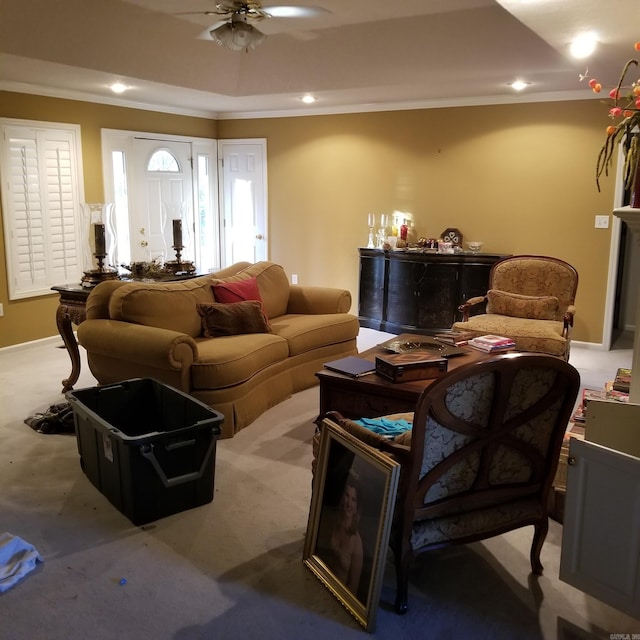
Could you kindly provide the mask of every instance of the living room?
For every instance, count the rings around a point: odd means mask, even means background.
[[[268,234],[269,258],[283,265],[288,274],[296,273],[303,284],[334,284],[358,292],[358,248],[367,242],[367,213],[411,212],[419,236],[438,237],[445,228],[456,227],[466,239],[483,241],[483,251],[509,254],[528,253],[557,256],[573,265],[580,274],[574,341],[608,345],[613,310],[611,286],[612,234],[615,224],[610,212],[617,204],[615,173],[600,180],[600,192],[595,185],[596,160],[609,119],[607,106],[572,72],[572,92],[560,91],[546,97],[504,96],[489,105],[487,99],[436,108],[383,110],[319,115],[286,117],[286,111],[277,112],[280,117],[196,117],[132,108],[52,96],[55,91],[2,91],[0,117],[34,121],[75,123],[81,126],[86,202],[104,202],[100,133],[103,128],[225,139],[265,138],[267,142],[269,223]],[[4,306],[0,347],[54,335],[55,295],[19,300],[8,300],[5,242],[0,243],[0,297]],[[609,228],[594,228],[595,215],[609,215]],[[616,75],[625,61],[617,61]],[[613,85],[618,77],[605,79]],[[332,260],[322,259],[330,251]]]
[[[595,185],[595,165],[608,120],[608,107],[575,75],[575,91],[547,101],[522,99],[492,104],[470,104],[288,116],[221,117],[165,112],[17,88],[0,90],[0,118],[77,124],[81,127],[86,201],[104,202],[100,135],[104,128],[220,139],[267,139],[270,258],[304,284],[344,288],[351,292],[357,314],[358,248],[366,245],[368,212],[411,211],[418,236],[436,237],[449,226],[462,230],[465,239],[482,240],[484,252],[553,255],[574,265],[580,276],[573,341],[587,352],[598,352],[610,341],[610,275],[614,222],[611,212],[620,197],[615,172]],[[308,462],[309,426],[318,402],[313,389],[298,395],[254,423],[221,454],[220,484],[212,513],[203,521],[195,513],[169,518],[166,525],[136,531],[107,504],[96,500],[79,469],[76,446],[63,436],[37,436],[21,420],[59,395],[59,382],[68,369],[68,356],[60,349],[42,359],[44,343],[29,351],[27,344],[56,337],[57,294],[10,301],[8,293],[4,229],[0,231],[0,347],[10,347],[11,367],[3,375],[4,384],[31,388],[7,413],[13,430],[24,429],[33,442],[11,434],[6,443],[16,446],[8,464],[20,461],[21,472],[5,477],[26,484],[25,465],[34,465],[28,504],[35,516],[30,525],[46,530],[51,519],[56,520],[55,536],[42,551],[54,562],[66,563],[69,575],[60,594],[52,593],[53,583],[35,591],[30,607],[51,606],[46,613],[55,620],[58,603],[72,604],[82,590],[105,600],[105,608],[74,611],[80,629],[104,626],[104,638],[118,628],[113,619],[127,598],[162,602],[161,622],[171,618],[171,603],[194,621],[163,637],[212,637],[224,628],[226,638],[260,634],[275,638],[281,632],[323,638],[325,613],[331,619],[330,633],[354,638],[359,629],[316,583],[302,572],[289,579],[302,542],[303,504],[309,492],[300,472]],[[506,536],[506,543],[436,555],[432,583],[419,585],[430,596],[443,584],[439,606],[452,614],[439,631],[455,634],[482,627],[481,637],[598,637],[633,629],[628,618],[614,628],[615,613],[591,598],[585,601],[584,625],[576,625],[570,612],[574,604],[559,587],[555,555],[550,562],[544,596],[560,603],[552,616],[542,615],[547,604],[533,604],[527,585],[526,546],[517,536]],[[482,576],[467,589],[494,593],[490,605],[476,596],[467,612],[446,604],[460,586],[446,567],[455,561],[458,574]],[[243,511],[243,505],[274,500],[287,504],[290,490],[292,510],[279,527],[279,513],[259,512],[269,527]],[[407,633],[407,621],[385,610],[381,637]],[[151,637],[148,625],[127,610],[125,634]],[[429,624],[435,607],[428,606],[410,623],[415,632]],[[135,584],[136,564],[155,563],[144,584]],[[246,562],[226,563],[225,552],[243,549]],[[95,384],[84,362],[78,386]],[[594,228],[595,215],[608,215],[609,228]],[[553,523],[549,541],[555,549],[562,531]],[[297,629],[278,625],[286,617],[302,621]],[[493,622],[495,602],[501,598],[508,603]],[[200,589],[201,594],[191,606],[186,592]],[[37,468],[47,469],[46,485],[38,476]],[[245,587],[259,598],[240,598]],[[527,618],[527,627],[518,627],[518,617]],[[210,592],[212,613],[204,614]],[[71,535],[77,525],[83,536]],[[267,528],[269,541],[259,534]],[[164,631],[154,626],[155,638]]]

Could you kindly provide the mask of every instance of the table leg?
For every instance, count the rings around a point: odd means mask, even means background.
[[[80,356],[79,349],[72,327],[71,315],[67,305],[59,304],[56,314],[56,324],[71,360],[72,366],[71,375],[67,378],[62,380],[62,392],[64,393],[72,389],[79,377],[80,371]]]

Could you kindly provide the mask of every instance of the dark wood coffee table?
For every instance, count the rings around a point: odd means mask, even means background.
[[[320,392],[320,416],[329,411],[338,411],[347,418],[373,417],[402,412],[413,411],[420,394],[436,379],[430,379],[398,383],[393,383],[376,374],[372,374],[357,378],[354,378],[324,369],[316,374],[319,380]],[[468,347],[468,354],[450,357],[448,363],[448,371],[469,363],[487,359],[493,355]],[[358,354],[361,357],[375,362],[375,356],[385,352],[377,346]],[[417,341],[421,337],[414,334],[402,334],[397,336],[397,340]]]

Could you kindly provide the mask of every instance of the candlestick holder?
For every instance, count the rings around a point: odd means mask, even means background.
[[[104,250],[104,242],[101,249],[99,242],[98,243],[98,250],[101,251],[93,254],[97,261],[97,268],[91,270],[85,271],[81,280],[82,287],[92,287],[102,281],[109,280],[119,279],[118,271],[114,268],[104,266],[104,260],[107,256],[107,254]],[[100,232],[96,231],[96,239],[98,239]]]
[[[83,287],[92,287],[102,281],[115,279],[119,278],[117,269],[111,266],[115,261],[116,235],[112,217],[113,203],[82,203],[82,225],[84,252],[83,262],[84,272],[80,282]]]
[[[164,266],[165,270],[174,274],[192,274],[196,272],[195,264],[191,261],[182,261],[182,251],[185,247],[180,244],[175,244],[173,248],[176,254],[176,260],[170,261],[165,261]]]

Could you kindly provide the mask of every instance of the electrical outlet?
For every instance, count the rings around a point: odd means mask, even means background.
[[[294,273],[293,275],[292,273],[291,282],[293,284],[298,284],[298,275]]]
[[[609,216],[607,215],[596,215],[595,218],[595,228],[597,228],[604,229],[609,228]]]
[[[0,304],[0,316],[1,318],[4,314],[3,304],[1,302]]]

